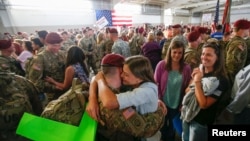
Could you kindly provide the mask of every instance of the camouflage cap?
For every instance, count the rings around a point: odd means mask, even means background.
[[[234,24],[234,27],[240,29],[249,29],[250,27],[250,22],[248,20],[244,19],[239,19],[241,20],[237,20]]]
[[[0,40],[0,50],[10,48],[12,44],[11,40]]]
[[[125,60],[123,56],[119,54],[108,54],[104,56],[102,60],[101,65],[104,66],[122,67]]]

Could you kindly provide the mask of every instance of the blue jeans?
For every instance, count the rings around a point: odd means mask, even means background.
[[[208,134],[207,127],[206,125],[202,125],[198,123],[197,122],[192,120],[192,121],[188,123],[188,122],[183,121],[183,128],[182,137],[182,141],[207,141],[208,139]]]
[[[168,111],[167,115],[165,117],[165,121],[163,126],[160,131],[161,131],[161,140],[164,141],[175,141],[175,136],[176,132],[174,128],[173,121],[174,117],[179,113],[179,109],[172,109],[168,107],[167,106]]]

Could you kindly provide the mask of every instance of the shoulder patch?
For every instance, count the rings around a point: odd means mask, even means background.
[[[6,64],[1,64],[2,69],[3,68],[7,68],[9,66]]]
[[[41,69],[41,65],[37,63],[34,63],[32,66],[33,69],[36,70],[40,71]]]
[[[244,47],[240,44],[239,46],[238,44],[238,48],[242,51],[244,51]]]

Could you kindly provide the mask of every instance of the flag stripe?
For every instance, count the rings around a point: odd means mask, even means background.
[[[128,26],[132,26],[132,16],[130,16],[127,14],[125,14],[119,13],[114,10],[112,10],[112,20],[113,26],[121,26],[125,25]]]
[[[215,25],[219,24],[218,23],[219,17],[219,0],[217,0],[216,9],[214,20]]]
[[[216,27],[218,23],[219,17],[219,0],[217,0],[216,9],[213,23],[212,24],[212,31],[215,32]]]

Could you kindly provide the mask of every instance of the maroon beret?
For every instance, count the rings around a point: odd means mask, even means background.
[[[10,48],[12,44],[11,40],[0,40],[0,50]]]
[[[144,28],[142,27],[138,29],[138,33],[142,34],[144,32]]]
[[[179,28],[183,27],[179,24],[176,24],[171,27],[173,28]]]
[[[197,40],[200,36],[200,32],[196,31],[193,31],[189,33],[187,38],[188,40],[188,42],[193,42]]]
[[[198,27],[194,26],[192,26],[191,29],[191,31],[193,31],[197,30]]]
[[[47,34],[45,38],[45,42],[51,44],[57,44],[62,42],[63,41],[62,37],[57,33],[55,32],[51,32]]]
[[[207,33],[208,28],[204,27],[199,27],[198,30],[201,34],[203,34]]]
[[[118,32],[116,28],[111,28],[110,30],[109,28],[109,33],[114,34],[112,33],[118,34]]]
[[[109,66],[118,67],[122,67],[125,60],[123,56],[119,54],[108,54],[104,56],[101,63],[102,66]]]
[[[14,45],[16,55],[20,55],[23,50],[22,46],[18,43],[17,42],[13,42],[13,47]]]
[[[241,20],[237,20],[234,24],[234,27],[240,29],[249,29],[250,27],[250,22],[248,20],[244,19],[239,19]]]

